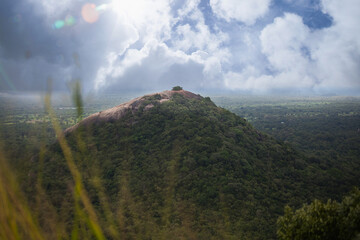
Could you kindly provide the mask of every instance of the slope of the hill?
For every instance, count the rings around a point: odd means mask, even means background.
[[[161,93],[144,96],[113,108],[90,116],[71,129],[66,130],[67,140],[72,149],[85,186],[100,218],[100,223],[107,236],[111,236],[112,231],[118,231],[123,239],[275,239],[275,225],[277,217],[283,213],[283,208],[287,204],[297,207],[313,198],[320,187],[316,182],[316,169],[290,147],[256,130],[242,118],[228,111],[218,107],[208,98],[203,98],[187,91],[166,91]],[[41,185],[47,195],[49,200],[63,218],[70,235],[71,225],[74,219],[73,181],[59,144],[54,144],[46,151],[41,170],[37,167],[29,175],[33,182],[41,176]],[[109,211],[113,219],[110,230]],[[42,217],[40,224],[46,222],[46,217]]]

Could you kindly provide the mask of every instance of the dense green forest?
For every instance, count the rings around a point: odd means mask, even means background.
[[[330,196],[331,198],[339,200],[343,196],[338,193],[345,193],[351,190],[351,186],[359,186],[358,176],[360,176],[360,99],[357,97],[327,97],[323,96],[315,97],[278,97],[274,96],[248,97],[231,97],[213,97],[214,101],[220,106],[224,107],[248,120],[254,127],[269,134],[277,139],[290,144],[298,150],[306,154],[308,158],[322,169],[322,174],[316,178],[326,176],[330,181],[326,184],[332,184],[323,200]]]
[[[51,117],[39,100],[22,102],[8,97],[1,96],[1,138],[5,149],[4,154],[15,171],[31,207],[36,214],[42,232],[49,238],[61,237],[88,238],[92,236],[119,239],[265,239],[276,239],[276,219],[284,213],[284,208],[287,204],[296,209],[316,198],[325,201],[329,198],[339,200],[355,186],[359,186],[360,112],[360,98],[294,98],[268,99],[252,97],[212,97],[214,102],[230,111],[216,107],[209,98],[189,99],[181,95],[176,95],[166,103],[158,104],[159,96],[153,94],[135,114],[129,112],[121,121],[107,122],[86,129],[80,128],[67,136],[66,141],[76,166],[75,170],[70,167],[61,142],[54,143],[56,135]],[[62,130],[76,123],[79,113],[68,100],[66,105],[63,100],[53,103],[54,112]],[[85,116],[129,99],[111,96],[85,104],[80,112]],[[150,104],[154,106],[148,111],[143,110]]]
[[[278,219],[278,228],[277,232],[279,239],[285,240],[318,239],[337,239],[341,240],[354,239],[360,239],[360,190],[355,188],[348,196],[344,197],[340,203],[336,201],[329,200],[325,203],[315,199],[311,204],[302,206],[304,207],[295,211],[288,206],[285,209],[284,215]]]

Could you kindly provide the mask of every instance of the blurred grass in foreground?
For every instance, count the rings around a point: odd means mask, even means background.
[[[42,172],[46,149],[44,142],[37,156],[39,160],[37,168],[39,169],[36,176],[34,203],[27,200],[20,187],[20,181],[16,179],[16,173],[10,167],[10,159],[6,157],[0,135],[0,239],[115,239],[209,239],[194,229],[194,213],[197,207],[188,202],[175,200],[174,195],[175,183],[178,177],[176,170],[180,157],[180,144],[175,143],[171,153],[170,161],[165,171],[165,188],[160,192],[164,198],[164,205],[159,207],[159,219],[155,220],[154,216],[143,210],[145,206],[139,206],[131,192],[129,159],[135,158],[134,153],[129,147],[126,151],[126,158],[121,163],[123,171],[119,179],[113,179],[119,182],[120,188],[115,202],[110,202],[100,172],[99,164],[89,156],[85,140],[87,136],[85,131],[78,131],[72,144],[65,138],[59,123],[59,117],[55,113],[50,101],[51,96],[49,92],[45,98],[45,108],[63,155],[72,178],[70,189],[72,200],[68,200],[74,205],[66,206],[74,211],[64,218],[63,213],[52,204],[44,188]],[[220,214],[216,220],[220,221],[205,227],[200,223],[195,223],[210,233],[217,233],[218,239],[236,239],[231,233],[229,217]],[[72,98],[77,110],[77,121],[81,120],[84,112],[79,83],[75,83],[72,92]],[[80,174],[81,163],[90,163],[89,166],[91,174],[90,178],[84,173]],[[94,204],[90,201],[94,195],[86,184],[90,184],[95,190],[95,195],[99,200],[99,204]],[[171,219],[174,215],[181,220],[181,225],[175,225]],[[224,196],[220,196],[220,203],[221,209],[227,208],[225,203]],[[215,239],[214,235],[210,236]]]
[[[132,198],[129,186],[129,174],[126,170],[120,180],[119,198],[116,211],[114,212],[107,196],[96,164],[91,166],[93,176],[90,180],[91,185],[96,189],[96,193],[99,198],[100,206],[94,207],[85,188],[82,176],[76,163],[80,159],[86,162],[92,159],[83,159],[88,157],[84,135],[84,131],[76,131],[76,148],[81,154],[73,153],[65,137],[55,112],[51,104],[51,94],[49,90],[44,99],[45,109],[47,113],[47,117],[50,121],[68,168],[73,179],[72,194],[74,206],[68,206],[73,209],[73,214],[70,227],[62,211],[53,206],[43,186],[43,172],[46,149],[45,143],[41,143],[40,151],[36,156],[38,160],[35,188],[35,196],[31,197],[36,200],[30,204],[19,186],[16,172],[12,170],[5,157],[6,153],[2,147],[2,142],[0,142],[0,231],[0,239],[27,239],[31,240],[52,239],[116,239],[133,239],[139,237],[146,238],[167,239],[172,238],[174,229],[169,225],[169,218],[174,209],[172,196],[174,189],[174,166],[170,166],[167,176],[170,186],[165,190],[166,205],[163,209],[164,215],[160,218],[164,226],[159,226],[148,214],[141,212]],[[72,88],[72,99],[77,110],[77,122],[82,121],[83,107],[80,84],[76,81]],[[190,239],[196,238],[184,220],[186,226],[176,230],[178,236],[194,236]],[[182,209],[183,219],[189,219],[186,213],[185,206],[177,206]],[[125,170],[129,168],[127,160],[122,163]],[[132,216],[132,222],[129,226],[129,222],[128,215]],[[129,153],[132,157],[134,153]]]
[[[76,146],[70,146],[64,134],[51,103],[51,95],[49,90],[44,99],[45,109],[56,136],[57,141],[72,177],[72,186],[67,186],[71,188],[73,201],[67,198],[67,202],[72,202],[74,206],[68,206],[71,214],[64,218],[64,212],[53,205],[44,188],[43,181],[44,160],[47,150],[46,143],[42,142],[39,151],[34,157],[38,159],[38,163],[35,167],[37,171],[34,188],[31,192],[31,202],[20,187],[17,177],[17,173],[8,164],[10,159],[6,159],[4,150],[0,144],[0,201],[0,239],[102,239],[170,239],[175,236],[179,239],[196,239],[196,235],[193,231],[190,223],[193,219],[192,214],[195,207],[186,202],[174,202],[174,183],[176,178],[175,167],[178,156],[178,149],[173,149],[174,158],[166,171],[167,187],[163,190],[165,205],[160,209],[161,215],[159,223],[148,213],[142,211],[142,207],[137,206],[136,202],[133,198],[129,186],[129,161],[122,161],[124,173],[119,180],[120,184],[119,198],[115,204],[115,211],[105,192],[99,170],[96,162],[90,166],[92,175],[88,182],[96,189],[96,195],[99,199],[99,205],[94,206],[84,185],[84,180],[76,162],[91,162],[93,159],[84,159],[89,157],[84,139],[86,135],[85,131],[77,131],[75,138]],[[77,122],[81,121],[83,113],[83,105],[80,85],[77,81],[72,87],[72,98],[77,110]],[[181,217],[183,226],[172,226],[170,219],[175,212]],[[128,152],[129,157],[134,157],[133,152]],[[73,147],[77,149],[77,153],[73,152]],[[71,218],[70,225],[67,219]],[[221,227],[218,232],[222,232]]]
[[[37,194],[35,198],[37,203],[37,210],[43,209],[41,212],[31,212],[29,205],[18,184],[14,173],[10,168],[5,157],[2,141],[0,144],[0,239],[47,239],[51,238],[66,239],[65,225],[57,215],[56,211],[46,199],[46,194],[41,186],[42,178],[41,171],[45,149],[41,148],[39,155],[39,173],[37,177],[36,190]],[[76,210],[74,214],[73,229],[71,235],[71,239],[105,239],[104,233],[100,226],[97,215],[91,203],[83,184],[81,175],[76,165],[70,148],[65,138],[50,101],[51,96],[49,91],[45,97],[45,108],[49,116],[65,159],[74,181],[73,196]],[[82,101],[79,82],[75,82],[73,93],[73,99],[77,109],[77,118],[80,122],[83,111]],[[44,214],[47,219],[46,226],[40,227],[37,220],[38,214]],[[119,236],[116,231],[111,231],[111,235],[115,238]],[[85,149],[81,147],[81,137],[78,135],[78,139],[79,149]],[[47,229],[50,232],[43,232]],[[91,230],[91,234],[86,231]]]
[[[44,239],[42,232],[39,227],[33,213],[29,209],[25,199],[20,190],[15,177],[9,167],[5,158],[2,142],[0,142],[0,210],[0,239],[40,239]]]

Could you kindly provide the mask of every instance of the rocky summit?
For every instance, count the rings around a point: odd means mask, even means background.
[[[146,111],[154,107],[154,102],[146,104],[143,106],[146,101],[150,99],[155,100],[155,103],[162,103],[168,101],[172,98],[174,94],[178,94],[185,97],[187,99],[201,99],[202,97],[191,92],[183,90],[178,90],[176,91],[165,91],[158,93],[149,94],[141,97],[136,98],[132,100],[109,109],[99,112],[93,114],[87,117],[77,124],[65,130],[65,135],[75,130],[81,125],[87,126],[92,124],[110,121],[118,120],[123,117],[126,113],[130,112],[134,113],[138,111],[141,105]]]

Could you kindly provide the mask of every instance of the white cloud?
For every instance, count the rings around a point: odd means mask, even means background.
[[[120,14],[121,19],[131,25],[139,31],[139,41],[134,45],[138,47],[131,46],[122,54],[108,53],[107,62],[98,70],[95,82],[96,89],[106,88],[123,84],[130,88],[135,83],[144,88],[149,85],[176,84],[199,86],[221,86],[222,75],[222,64],[227,62],[230,54],[227,49],[221,46],[228,39],[227,35],[219,31],[215,33],[211,32],[205,22],[202,12],[197,8],[199,0],[188,0],[182,7],[177,10],[177,18],[167,14],[161,24],[169,31],[172,26],[176,23],[180,23],[180,25],[173,29],[171,37],[166,43],[167,38],[165,38],[153,31],[144,31],[155,23],[148,18],[158,19],[155,15],[159,13],[159,10],[154,11],[145,21],[135,21],[126,19],[126,15]],[[196,24],[182,24],[184,18],[191,19]],[[161,16],[165,12],[169,10],[165,5],[158,5],[164,7]],[[164,29],[155,27],[153,29]]]
[[[356,0],[321,0],[321,6],[323,11],[333,17],[333,25],[325,29],[311,30],[304,24],[300,16],[287,12],[281,17],[276,18],[259,32],[250,26],[269,11],[271,0],[210,0],[210,5],[215,15],[229,22],[240,21],[248,25],[240,27],[235,24],[228,30],[220,30],[216,22],[211,30],[205,22],[204,16],[198,7],[200,0],[175,1],[161,0],[133,0],[131,1],[113,1],[108,8],[114,18],[107,16],[98,27],[107,27],[95,38],[90,39],[91,31],[84,35],[80,35],[87,25],[74,27],[75,37],[84,43],[83,56],[91,56],[85,53],[90,47],[101,46],[96,51],[99,56],[98,64],[94,64],[96,75],[93,80],[96,89],[109,88],[120,85],[149,87],[153,85],[179,84],[196,86],[219,87],[252,90],[299,88],[315,89],[324,87],[341,88],[360,87],[360,27],[358,16],[360,5]],[[62,15],[76,3],[69,1],[53,1],[27,0],[38,7],[45,16],[53,18]],[[21,72],[35,75],[28,69]],[[236,26],[239,32],[232,32]],[[68,75],[70,70],[64,72]]]
[[[235,20],[243,22],[248,25],[254,24],[257,19],[262,17],[268,12],[271,0],[210,0],[210,4],[212,8],[214,13],[219,17],[224,19],[227,21]]]
[[[177,50],[180,50],[186,52],[204,51],[205,52],[212,55],[216,55],[220,59],[226,60],[227,54],[226,53],[227,49],[221,46],[228,41],[229,37],[227,34],[219,30],[214,31],[216,32],[211,32],[209,28],[205,23],[205,20],[203,14],[197,7],[200,1],[196,0],[188,0],[187,4],[184,5],[184,7],[178,10],[180,16],[177,21],[181,22],[182,18],[187,18],[191,19],[195,23],[191,24],[186,23],[181,25],[180,23],[173,32],[172,39],[172,47]]]
[[[274,22],[263,29],[260,36],[262,51],[268,58],[271,64],[276,70],[285,71],[290,71],[295,68],[297,69],[306,67],[307,59],[302,51],[302,49],[306,47],[306,41],[309,35],[309,30],[303,23],[301,17],[294,14],[287,13],[283,18],[275,18]]]
[[[222,82],[222,66],[229,63],[231,55],[227,47],[223,46],[229,41],[229,35],[217,29],[211,32],[209,28],[205,23],[205,20],[202,12],[197,7],[200,1],[194,0],[190,0],[186,6],[178,12],[181,12],[180,16],[185,16],[181,14],[186,13],[186,16],[197,23],[192,25],[189,24],[179,25],[174,32],[173,45],[174,49],[180,50],[186,52],[192,52],[191,57],[196,59],[198,63],[204,64],[203,75],[206,80],[207,78],[207,86],[212,87],[217,86],[221,86]],[[188,7],[192,5],[192,9]]]
[[[333,17],[334,23],[333,29],[334,27],[337,32],[341,34],[343,39],[344,38],[355,40],[359,48],[360,44],[360,27],[359,20],[360,6],[360,2],[356,0],[344,0],[340,1],[332,0],[321,0],[323,12],[327,13]]]
[[[352,86],[360,87],[360,52],[355,43],[354,40],[344,39],[342,35],[337,32],[335,28],[331,28],[324,31],[317,36],[317,41],[313,44],[312,53],[314,60],[314,67],[316,68],[317,78],[318,78],[321,86],[335,88],[340,87],[349,88]]]
[[[309,77],[301,73],[296,71],[292,72],[282,72],[277,75],[267,75],[262,73],[252,66],[248,66],[241,72],[229,72],[225,74],[224,79],[225,86],[229,89],[237,89],[254,91],[259,92],[265,92],[270,90],[287,89],[293,89],[297,88],[302,89],[307,89],[313,85],[313,80]]]
[[[114,0],[109,7],[117,13],[119,18],[118,21],[134,26],[138,31],[140,35],[140,40],[144,43],[153,38],[164,40],[170,39],[171,28],[173,17],[171,14],[171,1],[165,0],[138,0],[124,1]]]
[[[147,42],[141,50],[132,49],[127,52],[122,60],[118,62],[111,56],[109,57],[108,66],[101,68],[98,72],[96,83],[97,88],[104,88],[122,86],[125,88],[140,88],[149,89],[159,87],[170,87],[175,84],[182,84],[185,88],[190,86],[194,87],[202,85],[202,74],[204,67],[198,56],[194,55],[187,55],[181,51],[174,51],[168,48],[166,44],[157,41],[154,39]]]
[[[296,15],[287,13],[282,17],[275,18],[273,23],[268,25],[261,31],[260,38],[262,53],[266,56],[269,65],[268,68],[272,71],[272,75],[250,65],[246,65],[241,72],[230,72],[225,75],[225,85],[229,88],[238,88],[246,90],[251,90],[264,91],[268,89],[285,89],[298,87],[301,88],[309,88],[313,87],[314,83],[311,76],[312,70],[310,62],[310,56],[307,56],[305,50],[307,47],[306,43],[309,38],[310,32],[308,28],[303,23],[301,17]]]
[[[320,90],[323,89],[340,89],[360,88],[360,30],[358,18],[358,14],[360,11],[359,4],[354,1],[348,0],[340,2],[331,0],[324,0],[322,3],[324,10],[333,17],[334,23],[331,27],[317,30],[311,30],[302,22],[302,18],[294,14],[287,13],[282,17],[275,18],[273,22],[265,27],[261,32],[260,37],[262,52],[266,58],[268,63],[267,67],[270,71],[256,69],[250,65],[244,65],[241,71],[231,71],[225,75],[225,85],[229,88],[234,88],[251,90],[266,89],[279,89],[296,88]]]
[[[120,84],[115,81],[122,78],[129,68],[140,65],[145,58],[149,56],[151,50],[154,42],[159,43],[169,39],[170,35],[173,18],[170,13],[170,2],[166,0],[134,0],[132,1],[114,1],[110,4],[108,9],[112,10],[115,14],[116,18],[110,38],[112,40],[107,43],[109,46],[105,54],[106,58],[104,63],[99,66],[94,81],[96,90],[108,87],[112,84]],[[134,44],[137,46],[132,46]]]
[[[86,1],[25,0],[18,3],[16,10],[9,12],[21,13],[22,18],[14,20],[19,28],[13,33],[9,46],[14,48],[4,47],[4,56],[12,51],[15,58],[19,58],[21,68],[15,68],[16,64],[7,63],[11,77],[25,79],[29,76],[44,79],[50,72],[63,73],[66,78],[76,77],[87,79],[99,89],[123,85],[136,85],[149,86],[153,84],[180,82],[188,83],[193,82],[195,86],[210,86],[246,89],[250,90],[280,88],[322,88],[326,87],[339,88],[360,88],[360,23],[359,19],[360,5],[358,0],[321,0],[319,4],[304,0],[285,0],[295,8],[300,7],[314,13],[319,9],[333,17],[333,25],[323,29],[308,28],[300,17],[289,12],[272,20],[262,30],[258,29],[268,17],[279,13],[268,14],[269,10],[278,9],[278,1],[264,0],[209,0],[212,11],[199,0],[117,0],[109,1],[106,9],[95,24],[89,24],[81,20],[81,8]],[[56,20],[63,19],[70,13],[78,20],[75,25],[55,30],[48,27]],[[26,61],[30,64],[24,64],[21,51],[14,51],[16,45],[33,50],[34,54]],[[78,53],[82,68],[74,71],[72,67],[72,54]],[[26,19],[33,20],[36,30],[25,26],[31,25],[19,24]],[[15,39],[19,36],[28,36],[20,31],[33,33],[32,38]],[[28,3],[32,4],[36,17],[33,12],[26,12],[29,7]],[[62,55],[63,61],[57,62],[56,55]],[[42,23],[38,25],[39,15]],[[315,15],[315,20],[322,20]],[[20,25],[26,30],[21,30]]]
[[[209,52],[213,52],[219,50],[221,44],[227,41],[228,37],[227,35],[220,31],[216,34],[211,33],[207,25],[204,24],[203,20],[199,20],[193,28],[188,24],[178,26],[176,30],[177,38],[173,41],[175,48],[182,50],[186,52],[192,49],[203,50]]]
[[[215,33],[211,33],[208,26],[205,23],[202,13],[196,8],[190,16],[196,23],[193,27],[188,24],[177,26],[175,33],[177,36],[173,41],[174,48],[186,52],[194,52],[190,55],[196,58],[198,62],[204,65],[204,69],[203,73],[210,86],[215,84],[219,85],[218,81],[221,81],[222,68],[222,64],[227,63],[230,57],[230,54],[227,48],[220,46],[228,41],[228,35],[220,31]]]
[[[326,0],[322,0],[323,11],[333,16],[334,25],[327,29],[322,30],[316,34],[316,41],[313,43],[312,50],[318,72],[318,77],[322,83],[321,86],[326,87],[341,87],[348,88],[355,87],[360,88],[360,20],[359,22],[360,5],[357,0],[346,0],[342,1]]]
[[[105,35],[102,42],[104,48],[107,53],[111,52],[115,52],[116,54],[121,55],[133,44],[137,42],[140,38],[138,30],[132,25],[128,24],[125,22],[118,22],[115,27],[109,28],[105,31]],[[102,38],[99,36],[96,40],[94,44],[99,46],[99,40]],[[84,45],[90,42],[89,40],[85,39]]]
[[[192,12],[193,12],[197,10],[197,6],[200,4],[201,0],[175,0],[174,3],[182,3],[182,8],[181,6],[178,10],[177,8],[177,13],[180,19],[187,16]]]

